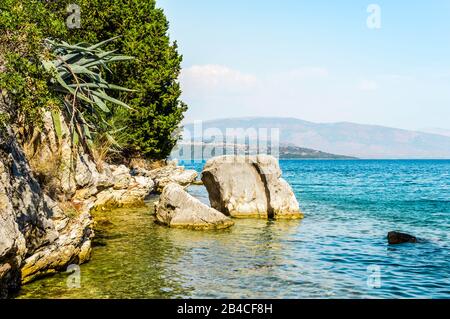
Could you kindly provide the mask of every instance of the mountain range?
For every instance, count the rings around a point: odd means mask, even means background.
[[[328,123],[316,123],[294,118],[262,117],[246,117],[244,118],[237,118],[221,119],[201,122],[201,130],[192,123],[183,126],[194,140],[198,141],[202,139],[201,132],[212,129],[222,132],[223,135],[227,135],[227,129],[256,129],[279,130],[279,145],[287,145],[315,150],[323,152],[361,158],[378,159],[450,159],[450,136],[432,133],[413,131],[376,125],[369,125],[346,122]]]

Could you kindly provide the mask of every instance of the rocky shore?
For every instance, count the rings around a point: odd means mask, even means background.
[[[124,165],[111,165],[103,162],[101,170],[87,155],[80,152],[77,156],[76,164],[72,171],[63,167],[57,174],[59,194],[50,194],[42,187],[33,173],[25,153],[17,142],[11,131],[4,131],[0,141],[0,297],[6,297],[18,290],[21,284],[58,271],[63,271],[71,264],[80,264],[89,260],[91,252],[91,241],[94,236],[92,210],[108,210],[121,207],[136,207],[144,205],[144,200],[152,193],[156,193],[170,183],[178,183],[185,186],[197,179],[197,172],[185,170],[174,163],[169,163],[152,170],[137,167],[129,168]],[[48,149],[43,148],[39,154],[39,161],[48,161],[52,153],[52,143],[47,143]],[[50,130],[45,138],[51,141],[54,137]],[[64,159],[64,149],[69,152],[71,148],[65,148],[63,142],[62,153]]]
[[[289,184],[281,178],[281,172],[277,159],[268,155],[247,156],[224,156],[213,158],[206,163],[201,179],[209,194],[211,207],[202,203],[187,192],[184,187],[194,183],[198,184],[198,173],[193,170],[186,170],[173,162],[160,162],[154,166],[131,161],[129,165],[112,165],[104,161],[96,162],[80,147],[74,153],[68,128],[62,120],[63,139],[57,137],[49,114],[46,114],[43,132],[40,137],[40,148],[31,155],[20,145],[11,129],[1,131],[0,149],[0,297],[8,297],[19,289],[21,285],[43,276],[65,270],[72,264],[82,264],[90,259],[92,241],[94,235],[92,212],[105,211],[123,207],[137,207],[145,205],[145,200],[152,194],[161,194],[155,206],[155,219],[157,223],[174,228],[184,228],[194,230],[222,229],[234,226],[233,218],[295,219],[303,217],[297,201]],[[51,175],[52,180],[43,182],[40,173],[42,166],[48,165],[53,171],[46,171],[45,175]],[[53,163],[55,154],[59,154],[60,162]]]

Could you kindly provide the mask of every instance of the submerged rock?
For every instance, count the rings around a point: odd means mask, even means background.
[[[388,242],[391,245],[406,243],[417,243],[418,241],[419,240],[415,237],[411,235],[404,233],[393,231],[391,232],[389,232],[387,236]]]
[[[290,186],[281,176],[281,171],[277,160],[271,155],[243,156],[229,155],[212,158],[206,164],[202,173],[202,180],[208,191],[211,206],[227,215],[234,217],[255,218],[294,219],[301,218],[304,216],[300,211],[298,202]]]
[[[156,218],[159,223],[175,228],[185,228],[197,230],[210,229],[222,229],[230,227],[234,225],[233,221],[218,211],[200,202],[200,201],[189,194],[179,184],[173,183],[169,183],[164,189],[156,206]]]

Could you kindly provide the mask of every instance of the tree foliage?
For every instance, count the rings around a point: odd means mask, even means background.
[[[44,36],[63,37],[67,29],[62,21],[46,9],[43,2],[28,0],[23,1],[7,0],[2,0],[0,8],[0,91],[2,96],[7,95],[13,107],[7,110],[1,110],[0,118],[4,124],[16,124],[21,128],[23,135],[27,134],[27,128],[31,130],[39,125],[43,109],[52,109],[57,103],[55,94],[46,86],[50,77],[43,68],[40,62],[40,57],[47,54],[43,45]]]
[[[120,35],[117,40],[107,46],[105,50],[115,49],[122,54],[135,57],[135,60],[110,66],[111,72],[105,75],[105,80],[123,87],[135,89],[133,92],[119,91],[109,93],[111,97],[124,102],[130,106],[132,110],[126,110],[120,107],[112,107],[108,121],[124,128],[120,132],[124,156],[141,157],[156,159],[167,157],[178,139],[177,132],[187,106],[180,99],[181,90],[177,79],[179,75],[182,57],[178,54],[176,42],[172,43],[168,35],[169,24],[162,10],[156,7],[154,0],[76,0],[76,4],[81,7],[81,29],[68,29],[65,23],[67,4],[75,3],[70,0],[47,1],[41,0],[2,0],[0,7],[0,60],[6,60],[7,72],[0,72],[0,90],[7,93],[17,108],[5,114],[0,111],[0,121],[12,120],[22,127],[35,127],[39,121],[42,109],[54,109],[59,106],[58,96],[49,88],[50,74],[40,65],[39,58],[50,54],[43,45],[45,38],[62,40],[68,43],[97,43]]]
[[[100,42],[119,35],[121,36],[113,45],[120,53],[135,57],[135,60],[111,67],[112,72],[108,80],[121,86],[136,89],[134,93],[116,93],[115,97],[126,102],[133,109],[129,111],[118,109],[114,110],[115,122],[127,128],[122,131],[125,156],[141,156],[147,158],[164,158],[168,156],[178,139],[178,128],[187,106],[180,99],[181,90],[177,79],[179,75],[182,58],[177,51],[177,44],[170,41],[168,34],[169,25],[163,11],[155,6],[155,0],[78,0],[77,4],[81,7],[81,29],[70,29],[68,37],[73,42],[86,41],[92,43]],[[66,7],[71,1],[57,1],[52,4],[53,11],[63,14]]]

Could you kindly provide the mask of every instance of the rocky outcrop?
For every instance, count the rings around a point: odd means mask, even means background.
[[[91,241],[94,235],[92,228],[92,218],[87,209],[79,212],[77,217],[68,218],[57,206],[53,206],[53,210],[55,214],[52,219],[58,232],[56,240],[44,246],[29,257],[25,259],[24,264],[21,269],[22,283],[26,283],[38,277],[60,271],[66,270],[67,265],[74,264],[82,264],[90,259],[91,251]]]
[[[44,274],[62,269],[72,263],[81,263],[89,259],[90,251],[90,241],[93,235],[91,227],[92,221],[90,216],[86,211],[77,212],[75,217],[66,216],[55,202],[44,194],[39,184],[33,176],[24,154],[10,132],[3,130],[0,142],[0,219],[1,223],[0,232],[0,297],[5,297],[13,291],[18,289],[22,281],[27,281]]]
[[[26,283],[38,277],[63,270],[70,264],[80,264],[90,259],[93,220],[89,212],[94,208],[102,210],[125,206],[129,207],[142,205],[146,197],[152,192],[154,184],[152,179],[142,176],[133,176],[127,167],[103,164],[101,170],[81,148],[73,152],[68,129],[61,118],[62,139],[56,136],[51,115],[44,113],[44,126],[40,135],[39,149],[32,153],[32,160],[39,165],[45,165],[45,173],[53,177],[51,193],[53,199],[48,196],[32,172],[26,156],[9,130],[2,127],[0,143],[0,297],[5,297],[19,288],[21,284]]]
[[[202,173],[202,180],[209,193],[210,202],[212,207],[229,216],[241,218],[259,218],[292,219],[303,218],[297,200],[290,186],[281,176],[281,170],[277,160],[273,157],[268,155],[246,156],[227,155],[210,159],[206,164]]]
[[[91,203],[94,210],[107,210],[124,207],[135,207],[143,205],[146,197],[153,192],[161,192],[164,187],[171,182],[185,186],[196,180],[198,173],[194,170],[186,170],[172,162],[153,169],[148,169],[136,167],[131,170],[124,165],[111,165],[105,162],[98,166],[85,151],[82,147],[78,147],[75,153],[72,149],[70,131],[62,116],[58,119],[61,126],[61,137],[56,136],[52,115],[48,111],[44,115],[44,129],[41,135],[40,148],[34,156],[41,162],[52,162],[55,153],[59,156],[57,173],[58,187],[66,200],[75,200],[78,204]],[[146,162],[142,159],[141,164],[145,166]]]
[[[123,171],[128,168],[119,166],[115,170],[113,166],[114,183],[112,187],[95,194],[93,209],[96,210],[107,210],[115,208],[128,207],[135,207],[144,205],[144,201],[149,194],[154,190],[154,181],[148,177],[142,176],[133,176]]]
[[[169,183],[164,189],[156,206],[156,218],[159,223],[175,228],[184,228],[197,230],[214,229],[222,229],[230,227],[234,224],[232,220],[216,210],[200,202],[200,201],[189,194],[179,184],[173,183]]]
[[[411,235],[404,233],[393,231],[391,232],[389,232],[387,236],[388,242],[391,245],[393,245],[405,243],[416,243],[418,242],[417,238]]]
[[[155,192],[161,193],[166,186],[171,183],[176,183],[180,185],[185,186],[189,185],[195,182],[199,174],[194,170],[187,170],[183,167],[178,165],[174,162],[169,162],[168,164],[162,167],[151,170],[147,170],[142,168],[136,168],[132,170],[132,174],[139,176],[143,176],[151,178],[154,182],[155,186]]]
[[[156,185],[161,188],[173,181],[186,185],[197,178],[197,173],[174,165],[166,165],[155,170],[142,170],[139,174],[122,165],[117,166],[106,163],[95,163],[82,147],[75,147],[71,144],[72,138],[65,120],[60,116],[61,134],[57,137],[52,115],[47,111],[43,116],[43,125],[39,131],[38,149],[27,150],[26,155],[18,144],[10,130],[0,126],[0,298],[5,297],[25,283],[41,276],[65,269],[70,264],[80,264],[90,259],[93,220],[89,211],[96,210],[106,210],[122,207],[133,207],[143,205],[147,196],[156,189]],[[7,111],[12,106],[5,102],[5,96],[0,94],[0,112]],[[40,176],[47,178],[46,183],[41,182]]]
[[[108,210],[123,207],[135,207],[143,205],[145,199],[154,189],[154,183],[152,179],[144,176],[133,176],[129,168],[123,165],[111,165],[105,162],[98,166],[85,151],[82,147],[78,147],[75,152],[72,150],[70,132],[68,126],[60,115],[61,137],[56,136],[52,115],[47,111],[44,115],[44,127],[39,149],[34,156],[38,158],[38,162],[51,162],[54,154],[58,154],[56,178],[58,186],[57,190],[61,191],[66,200],[74,201],[78,205],[90,205],[95,210]]]

